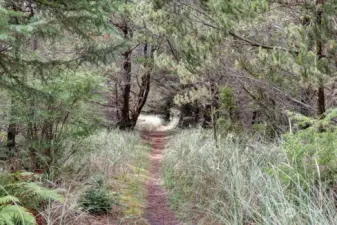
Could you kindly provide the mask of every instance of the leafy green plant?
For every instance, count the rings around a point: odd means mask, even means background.
[[[94,187],[87,190],[84,195],[80,201],[80,205],[82,208],[90,213],[95,214],[99,214],[107,212],[112,209],[113,205],[119,204],[118,203],[118,197],[114,195],[111,194],[107,188],[101,187]]]
[[[19,205],[21,204],[21,203],[18,198],[14,197],[16,196],[6,195],[8,196],[0,197],[0,224],[10,225],[19,224],[20,224],[21,221],[23,224],[36,224],[36,221],[34,216],[25,208]]]
[[[78,72],[74,74],[64,73],[60,73],[56,75],[47,82],[43,83],[37,80],[31,79],[31,85],[37,90],[50,95],[48,98],[32,95],[28,97],[24,94],[17,97],[27,99],[24,101],[20,102],[20,111],[14,121],[27,129],[27,131],[24,135],[24,143],[22,143],[23,149],[19,149],[22,157],[22,163],[25,168],[36,169],[43,169],[50,175],[54,175],[58,167],[67,159],[79,150],[79,143],[86,137],[96,130],[100,122],[100,118],[92,109],[91,101],[101,101],[97,94],[101,89],[102,79],[90,72],[84,73]]]
[[[0,224],[9,225],[20,224],[24,224],[28,225],[37,223],[33,214],[39,210],[43,208],[44,203],[47,201],[58,201],[62,202],[64,197],[60,194],[61,190],[52,190],[45,188],[39,183],[30,181],[34,177],[34,173],[30,173],[20,172],[21,173],[9,174],[0,174],[0,179],[1,183],[0,188]]]
[[[284,147],[289,157],[293,163],[293,167],[303,178],[317,181],[319,180],[331,184],[337,179],[337,160],[336,156],[337,152],[337,127],[336,123],[337,113],[337,108],[328,112],[323,119],[319,120],[313,119],[300,115],[292,113],[289,113],[290,117],[299,127],[308,127],[305,129],[296,131],[295,133],[290,132],[284,136]]]
[[[117,194],[113,194],[106,185],[105,182],[104,178],[101,176],[97,176],[92,179],[93,183],[92,187],[86,190],[84,194],[80,200],[79,199],[79,203],[82,208],[90,213],[95,214],[99,214],[107,212],[112,209],[113,206],[118,204],[119,200],[118,196]]]
[[[223,107],[230,113],[236,108],[235,101],[235,97],[233,89],[229,87],[223,87],[221,90],[221,102]]]

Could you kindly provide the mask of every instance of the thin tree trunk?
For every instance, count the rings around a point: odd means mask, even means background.
[[[12,120],[8,126],[7,135],[7,139],[8,157],[10,158],[14,156],[14,151],[16,147],[16,128],[17,126],[15,122],[13,121]],[[11,117],[13,117],[13,116],[12,112],[13,112],[11,109]]]
[[[119,101],[118,86],[117,81],[115,84],[115,102],[116,106],[115,106],[117,109],[116,115],[117,119],[117,121],[120,121],[121,117],[120,119],[119,105],[120,107]]]
[[[305,116],[309,116],[310,112],[309,113],[309,108],[304,105],[310,105],[310,96],[309,98],[311,91],[312,93],[312,87],[310,85],[307,87],[301,87],[300,90],[300,99],[301,103],[305,103],[302,105],[300,105],[300,113]]]
[[[131,51],[129,51],[124,53],[123,72],[123,76],[124,80],[123,85],[123,93],[122,91],[123,100],[121,114],[121,119],[120,128],[122,129],[126,129],[130,128],[130,102],[131,80]]]
[[[211,111],[211,117],[213,130],[213,134],[216,147],[220,147],[218,145],[218,138],[217,125],[217,121],[219,117],[219,99],[220,101],[219,94],[219,89],[217,84],[216,84],[214,80],[212,80],[211,83],[211,92],[212,96]]]
[[[321,33],[321,31],[317,28],[322,26],[323,12],[323,5],[325,1],[326,0],[317,0],[316,3],[317,6],[316,23],[317,47],[316,45],[317,50],[318,60],[322,59],[323,57],[323,46]],[[317,95],[318,99],[317,100],[317,106],[318,110],[317,112],[320,117],[324,114],[326,110],[325,103],[325,93],[324,82],[323,78],[319,78],[319,85]]]
[[[131,82],[131,69],[132,65],[131,61],[132,49],[129,49],[123,53],[124,61],[122,65],[122,71],[123,79],[122,86],[123,84],[122,91],[123,89],[122,94],[123,100],[122,98],[121,120],[119,125],[120,129],[130,129],[131,124],[130,123],[130,102]],[[125,40],[129,39],[131,34],[130,33],[131,31],[126,24],[123,27],[123,32],[124,38]]]
[[[17,106],[14,95],[11,95],[10,117],[7,133],[7,142],[8,154],[9,158],[13,157],[14,155],[14,151],[16,147],[16,146],[17,125],[15,119],[17,110]],[[14,51],[15,61],[19,61],[20,56],[19,55],[19,51],[20,41],[17,36],[16,39],[14,47]],[[6,7],[11,8],[15,11],[19,11],[19,10],[13,2],[7,1],[6,2]],[[19,21],[17,17],[13,16],[14,17],[10,17],[10,23],[19,25]]]
[[[146,73],[141,79],[140,89],[138,95],[138,100],[135,111],[134,115],[132,117],[132,127],[134,127],[138,118],[138,117],[146,102],[150,91],[150,82],[152,67],[150,61],[152,61],[155,48],[152,48],[149,54],[148,45],[149,44],[145,43],[143,53],[146,60],[145,64],[145,68],[147,69]]]
[[[317,103],[318,111],[318,116],[322,117],[326,110],[325,103],[325,91],[324,86],[323,79],[321,79],[319,80],[318,97]]]

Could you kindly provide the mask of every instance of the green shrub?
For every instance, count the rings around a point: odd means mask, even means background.
[[[283,145],[293,165],[294,171],[288,168],[286,174],[291,178],[295,173],[299,173],[304,180],[313,180],[316,182],[324,182],[330,185],[336,180],[337,176],[337,125],[334,118],[337,117],[337,108],[327,113],[324,119],[318,120],[308,118],[301,115],[290,113],[291,118],[295,121],[295,124],[299,127],[307,126],[307,128],[303,130],[299,130],[294,133],[290,132],[284,136],[284,143]]]
[[[80,201],[80,206],[85,210],[92,214],[98,214],[105,213],[112,209],[114,205],[118,204],[118,198],[116,195],[112,195],[108,189],[103,187],[94,187],[87,190],[84,195]]]
[[[11,93],[12,99],[15,99],[15,108],[18,109],[15,115],[11,115],[11,119],[25,131],[18,134],[18,148],[19,155],[21,159],[22,166],[31,170],[38,169],[43,169],[50,175],[54,175],[59,166],[76,152],[81,150],[79,146],[82,140],[92,134],[98,127],[103,119],[93,110],[92,101],[98,102],[102,100],[98,94],[103,88],[102,84],[103,80],[96,74],[88,72],[81,72],[71,73],[65,72],[51,76],[48,82],[40,82],[34,79],[30,79],[31,87],[43,93],[48,93],[47,97],[43,95],[31,95],[25,92],[15,93]]]

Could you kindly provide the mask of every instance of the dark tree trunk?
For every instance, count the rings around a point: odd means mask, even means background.
[[[195,124],[198,124],[200,120],[200,106],[197,100],[194,105],[194,120]]]
[[[207,104],[203,109],[203,120],[202,127],[205,128],[209,128],[211,124],[212,119],[211,116],[211,105]]]
[[[215,81],[213,79],[211,82],[211,87],[212,101],[211,106],[212,120],[213,134],[216,146],[217,148],[218,146],[218,134],[217,125],[217,121],[219,117],[220,98],[220,95],[219,88]]]
[[[325,95],[324,84],[322,79],[320,79],[319,82],[318,95],[317,93],[318,97],[317,103],[318,111],[318,116],[322,117],[326,110],[325,103]]]
[[[142,76],[141,80],[140,89],[138,95],[137,94],[138,99],[135,111],[132,117],[132,127],[134,127],[138,118],[138,117],[146,102],[150,91],[150,82],[152,66],[150,62],[153,58],[154,48],[151,49],[149,54],[148,44],[146,43],[145,42],[143,52],[146,62],[145,61],[145,66],[148,70],[144,76]]]
[[[119,106],[120,106],[119,103],[119,97],[118,88],[118,84],[116,81],[115,86],[115,106],[117,109],[116,113],[117,121],[120,121],[121,117],[120,119],[120,115]]]
[[[130,102],[131,82],[131,51],[128,51],[124,53],[123,71],[123,79],[122,102],[121,116],[120,127],[122,129],[126,129],[130,128]]]
[[[321,33],[322,31],[318,29],[318,28],[322,26],[323,12],[323,8],[322,8],[325,1],[326,0],[317,0],[316,2],[317,8],[316,21],[317,25],[316,23],[317,47],[316,45],[317,51],[317,55],[319,60],[323,58],[323,46]],[[317,100],[317,106],[318,110],[317,112],[318,116],[322,117],[326,110],[325,105],[325,93],[324,82],[323,78],[319,78],[319,85],[317,95],[318,99]]]
[[[15,122],[11,122],[8,127],[7,136],[7,141],[8,155],[9,157],[13,157],[14,150],[16,146],[16,124]]]
[[[131,81],[131,71],[132,65],[131,61],[132,49],[129,49],[123,53],[124,61],[122,65],[122,74],[123,78],[122,87],[122,104],[121,115],[121,119],[119,123],[119,128],[122,129],[129,129],[131,128],[130,117],[130,103]],[[127,25],[125,24],[122,28],[124,39],[126,40],[130,39],[131,31]]]
[[[310,93],[312,90],[310,86],[306,88],[301,88],[301,94],[300,92],[301,98],[302,99],[300,99],[303,104],[306,104],[304,105],[300,105],[300,113],[305,116],[309,116],[310,112],[309,113],[309,108],[305,106],[305,105],[309,105],[310,103]]]
[[[53,129],[53,123],[49,120],[51,119],[48,119],[44,121],[41,134],[43,143],[42,142],[43,148],[43,154],[45,157],[45,158],[43,162],[38,161],[38,164],[36,169],[42,169],[48,173],[49,175],[51,171],[51,169],[54,165],[55,161],[54,149],[52,147],[52,142],[54,138]],[[50,110],[52,109],[47,109]]]

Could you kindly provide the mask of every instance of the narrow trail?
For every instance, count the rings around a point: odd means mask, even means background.
[[[167,195],[165,190],[162,184],[161,170],[160,163],[163,157],[163,153],[167,136],[166,132],[147,132],[143,131],[141,135],[144,140],[150,143],[152,147],[152,151],[150,155],[150,164],[149,173],[150,177],[147,183],[147,199],[148,205],[145,211],[145,215],[147,220],[149,224],[154,225],[177,225],[181,224],[177,219],[172,211],[169,209],[168,204]]]

